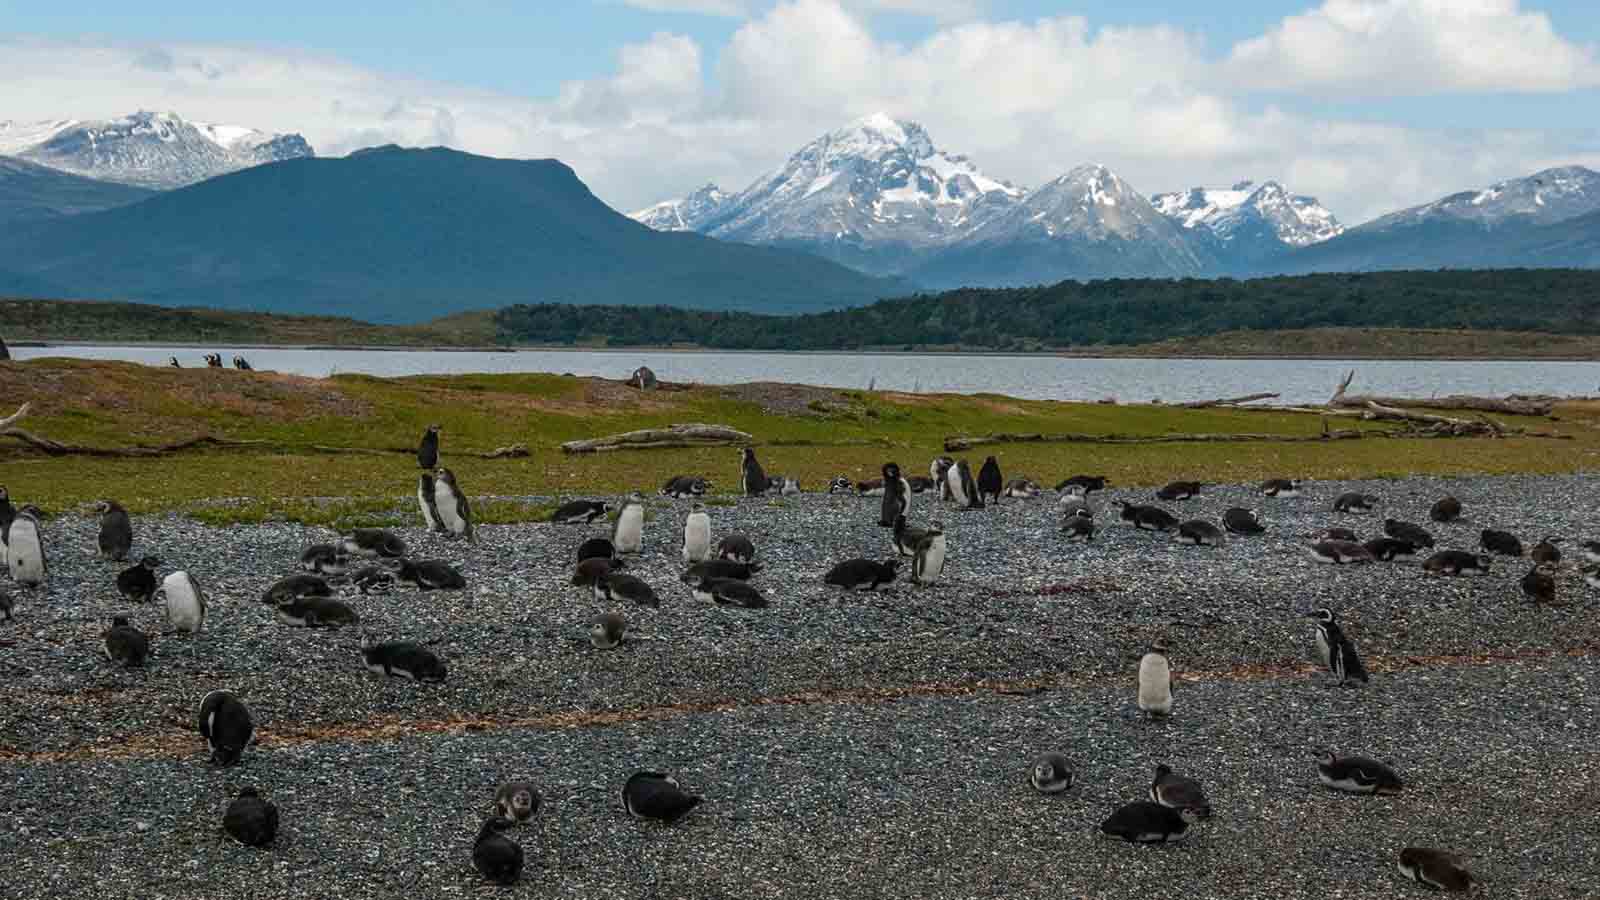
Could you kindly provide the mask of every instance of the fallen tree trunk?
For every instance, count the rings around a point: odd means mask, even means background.
[[[152,447],[107,448],[68,444],[32,434],[20,428],[8,427],[0,431],[0,436],[10,437],[52,456],[78,455],[95,457],[122,458],[155,457],[203,446],[234,447],[262,447],[269,442],[255,440],[237,441],[205,435],[174,443]]]
[[[1179,408],[1197,409],[1221,406],[1231,406],[1263,400],[1276,399],[1281,395],[1277,393],[1265,392],[1230,398],[1221,398],[1176,404]]]
[[[1364,408],[1371,402],[1386,407],[1418,407],[1431,409],[1488,412],[1510,415],[1548,416],[1553,408],[1555,398],[1514,395],[1504,398],[1481,397],[1469,395],[1452,395],[1428,398],[1402,398],[1366,395],[1353,395],[1346,393],[1356,371],[1351,369],[1328,402],[1329,407]]]
[[[1509,433],[1521,433],[1522,429],[1509,429],[1480,415],[1475,421],[1432,414],[1414,412],[1384,405],[1368,400],[1364,417],[1371,420],[1396,421],[1426,425],[1433,431],[1448,432],[1454,436],[1482,436],[1501,437]]]
[[[753,439],[750,434],[722,425],[692,423],[673,425],[665,429],[645,429],[597,438],[564,442],[561,449],[568,454],[590,453],[621,449],[647,449],[708,446],[726,446],[750,443]]]
[[[1091,434],[1077,433],[1043,434],[1019,434],[1003,433],[984,436],[953,436],[945,438],[944,449],[948,452],[961,452],[976,446],[1004,443],[1066,443],[1135,444],[1235,442],[1269,442],[1302,443],[1398,436],[1407,436],[1404,431],[1331,429],[1315,435],[1291,435],[1248,433],[1226,434],[1196,433],[1156,435]]]

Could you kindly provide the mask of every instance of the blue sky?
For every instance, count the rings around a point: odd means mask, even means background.
[[[322,152],[345,152],[370,140],[443,144],[504,156],[558,156],[572,163],[601,196],[622,209],[672,195],[710,179],[736,189],[815,135],[878,109],[924,122],[941,148],[971,154],[992,174],[1031,185],[1084,161],[1105,162],[1148,191],[1243,178],[1278,178],[1353,219],[1553,162],[1600,159],[1594,123],[1600,97],[1600,20],[1591,0],[1340,0],[1211,2],[980,0],[597,0],[582,2],[337,3],[279,0],[269,6],[171,0],[122,3],[0,2],[0,119],[110,116],[143,106],[307,135]]]

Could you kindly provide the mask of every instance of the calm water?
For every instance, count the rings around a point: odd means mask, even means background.
[[[1560,362],[1115,359],[958,355],[539,350],[492,352],[331,350],[218,347],[227,361],[238,353],[257,368],[319,377],[343,372],[389,376],[461,373],[546,372],[624,378],[638,365],[649,365],[662,380],[722,384],[756,381],[780,381],[859,389],[874,385],[879,389],[921,392],[997,393],[1021,398],[1091,400],[1113,397],[1125,402],[1179,402],[1276,390],[1287,404],[1325,401],[1347,369],[1359,370],[1353,389],[1366,393],[1414,396],[1454,393],[1600,395],[1600,362]],[[12,347],[15,359],[55,356],[124,360],[162,366],[174,355],[186,366],[203,366],[200,349],[64,345],[45,348]]]

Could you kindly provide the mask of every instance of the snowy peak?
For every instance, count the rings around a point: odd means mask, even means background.
[[[1288,247],[1302,247],[1330,239],[1342,233],[1346,228],[1313,197],[1292,194],[1275,180],[1256,186],[1253,181],[1241,181],[1226,189],[1193,188],[1187,191],[1153,195],[1151,201],[1157,210],[1184,228],[1210,234],[1225,246],[1247,234],[1260,235],[1268,232]]]
[[[657,231],[695,231],[702,224],[717,214],[731,197],[714,184],[708,184],[680,200],[663,202],[629,214],[631,218]]]
[[[1033,232],[1035,236],[1055,238],[1070,236],[1099,240],[1114,236],[1126,239],[1137,239],[1157,232],[1166,238],[1173,229],[1149,202],[1110,169],[1102,165],[1083,165],[1042,186],[1025,197],[1014,212],[993,225],[998,229]]]
[[[1500,182],[1481,190],[1459,192],[1432,203],[1389,214],[1363,226],[1363,230],[1425,223],[1431,221],[1458,221],[1493,227],[1513,220],[1535,224],[1552,224],[1600,210],[1600,173],[1581,166],[1568,166],[1544,170],[1525,177]]]

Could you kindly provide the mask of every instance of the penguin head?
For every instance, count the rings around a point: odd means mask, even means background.
[[[1337,765],[1338,757],[1336,753],[1330,750],[1322,750],[1315,756],[1320,765],[1329,766]]]
[[[1335,620],[1335,615],[1329,608],[1323,607],[1306,614],[1310,617],[1324,623],[1333,623]]]
[[[92,507],[94,511],[102,515],[110,512],[112,505],[110,501],[106,500],[98,500],[93,503]]]
[[[435,475],[436,479],[447,484],[455,485],[455,477],[449,468],[440,467],[435,470]]]
[[[7,490],[4,486],[0,486],[0,502],[9,502],[9,495]]]
[[[1172,645],[1169,639],[1164,636],[1155,638],[1150,645],[1150,652],[1165,656],[1170,650]]]
[[[889,462],[884,464],[881,471],[886,482],[900,479],[900,470],[897,464],[893,462]]]
[[[1159,781],[1161,779],[1171,775],[1173,770],[1167,765],[1165,763],[1156,765],[1154,773],[1155,779]]]
[[[627,499],[629,503],[637,504],[641,504],[645,501],[643,496],[639,491],[634,491],[629,494]]]
[[[153,556],[145,556],[140,561],[140,566],[146,569],[153,571],[162,565],[163,561],[157,557]]]
[[[129,621],[127,616],[121,615],[113,617],[111,621],[112,627],[124,627],[129,626]]]
[[[1200,811],[1193,807],[1184,807],[1178,810],[1179,814],[1186,826],[1194,826],[1202,817]]]
[[[938,520],[931,520],[929,524],[929,534],[943,534],[944,527],[942,521]]]
[[[526,819],[533,815],[537,808],[538,800],[536,793],[529,787],[522,786],[503,797],[498,805],[499,817],[506,819]]]
[[[696,501],[691,506],[691,514],[703,514],[707,512],[707,507],[705,503]]]
[[[741,459],[744,461],[748,461],[753,460],[755,455],[752,447],[745,447],[740,450]]]
[[[260,797],[258,789],[252,786],[245,786],[240,789],[238,796],[240,799],[247,798],[256,798]]]
[[[426,428],[426,433],[434,435],[438,435],[441,430],[441,426],[438,424],[429,424]]]

